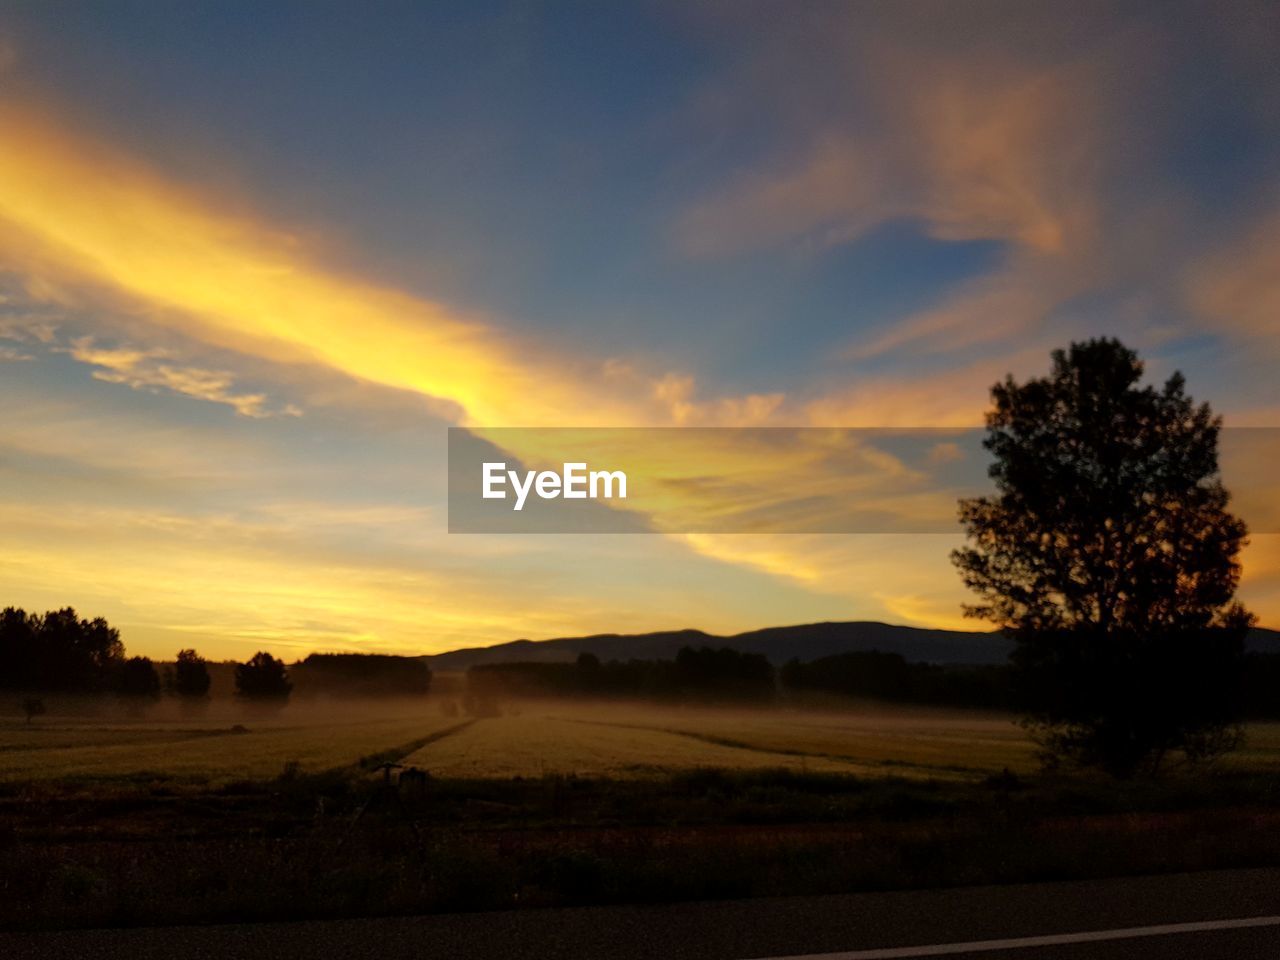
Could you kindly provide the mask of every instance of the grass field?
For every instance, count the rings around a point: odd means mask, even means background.
[[[1032,752],[1022,732],[1008,718],[951,712],[876,710],[847,715],[780,711],[746,711],[601,705],[577,706],[549,704],[523,710],[518,714],[481,721],[461,733],[426,746],[406,760],[441,776],[470,777],[537,776],[556,773],[584,776],[637,777],[695,768],[776,769],[950,779],[981,776],[1008,767],[1022,769],[1032,765]]]
[[[846,761],[724,745],[657,729],[608,725],[596,721],[521,715],[482,720],[456,735],[434,742],[411,755],[405,762],[430,770],[436,776],[469,778],[534,777],[554,774],[627,778],[701,767],[728,769],[781,768],[867,773],[864,767]]]
[[[1034,749],[1023,731],[1007,716],[960,711],[881,707],[831,711],[699,709],[622,704],[528,703],[508,708],[506,715],[475,720],[443,716],[435,702],[290,707],[273,717],[244,717],[230,712],[202,719],[95,717],[51,714],[29,725],[19,718],[0,718],[0,778],[8,781],[156,779],[213,784],[278,777],[287,767],[306,774],[353,767],[363,759],[397,759],[443,778],[483,779],[556,775],[634,779],[704,768],[745,771],[771,769],[913,779],[976,780],[1007,768],[1020,775],[1035,770]],[[1226,762],[1233,769],[1280,771],[1280,724],[1252,725],[1246,746]]]
[[[242,733],[230,725],[130,722],[49,717],[27,726],[22,721],[0,720],[0,778],[11,780],[80,779],[84,780],[149,778],[212,783],[276,777],[290,764],[307,773],[354,765],[363,757],[414,746],[415,742],[459,722],[427,714],[393,717],[343,719],[339,717],[290,719],[287,710],[278,720],[245,720]]]

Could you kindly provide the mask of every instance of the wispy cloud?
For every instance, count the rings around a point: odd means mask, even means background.
[[[106,347],[97,344],[91,336],[76,338],[65,351],[76,360],[95,367],[94,378],[106,382],[126,385],[133,389],[153,392],[166,391],[232,407],[238,414],[253,418],[262,418],[275,415],[300,416],[302,410],[291,403],[276,408],[271,405],[266,394],[237,392],[235,378],[231,373],[175,363],[166,350],[158,348]]]
[[[0,340],[7,340],[30,344],[52,345],[57,339],[57,324],[42,314],[29,312],[15,305],[13,297],[0,292]]]
[[[1081,50],[1046,62],[1025,59],[1011,49],[977,58],[970,49],[947,49],[921,42],[918,23],[908,32],[879,30],[874,23],[842,30],[843,17],[822,22],[823,37],[781,31],[776,42],[791,45],[784,51],[754,52],[774,69],[744,71],[747,84],[796,85],[796,73],[849,92],[842,106],[800,121],[799,146],[743,173],[719,191],[695,203],[677,224],[677,239],[687,252],[704,255],[725,254],[802,238],[826,245],[853,241],[886,219],[918,219],[933,236],[950,240],[996,239],[1045,255],[1078,249],[1096,235],[1100,164],[1115,99],[1104,81],[1118,57],[1140,60],[1143,50],[1134,44]],[[784,98],[777,110],[808,116],[804,105]],[[800,47],[812,46],[824,55],[805,58]],[[866,19],[865,12],[849,8],[850,19]],[[850,77],[843,64],[859,64]]]
[[[1280,332],[1280,203],[1267,209],[1224,249],[1209,254],[1188,274],[1187,295],[1193,307],[1215,322],[1224,325],[1236,335],[1271,344]]]

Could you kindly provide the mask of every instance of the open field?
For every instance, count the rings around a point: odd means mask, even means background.
[[[758,711],[553,702],[521,704],[503,716],[473,720],[442,717],[432,705],[414,704],[370,718],[365,707],[337,703],[327,710],[288,708],[271,719],[225,716],[198,721],[47,716],[29,725],[17,718],[0,718],[0,778],[13,780],[153,778],[212,782],[276,777],[289,764],[305,774],[354,765],[362,758],[380,755],[426,769],[437,777],[474,779],[563,775],[622,778],[646,777],[693,769],[786,769],[803,772],[947,779],[976,778],[1002,769],[1029,770],[1034,760],[1023,732],[1006,717],[948,711],[873,709],[846,714],[774,710]],[[415,741],[439,737],[415,750]]]
[[[878,710],[850,714],[645,707],[628,705],[570,705],[553,703],[528,706],[515,715],[483,720],[457,735],[427,745],[406,761],[446,777],[491,777],[569,774],[581,776],[638,777],[696,768],[773,769],[844,773],[867,777],[886,776],[950,779],[981,776],[1003,769],[1030,769],[1034,757],[1024,735],[1008,718],[958,712]]]
[[[354,765],[363,757],[414,747],[418,741],[458,724],[458,720],[426,714],[392,717],[342,719],[338,716],[289,718],[287,710],[280,718],[252,720],[237,724],[149,722],[48,717],[28,726],[21,721],[0,719],[0,778],[7,780],[80,779],[84,780],[149,778],[212,783],[279,776],[288,764],[307,774]]]
[[[437,741],[412,754],[404,762],[430,770],[434,775],[451,778],[533,777],[555,775],[631,778],[696,768],[739,769],[769,768],[868,774],[871,768],[845,760],[725,745],[653,728],[616,726],[590,720],[575,720],[552,716],[521,716],[484,719],[454,736]]]
[[[355,766],[362,758],[399,759],[444,778],[476,779],[562,775],[634,779],[694,769],[756,770],[770,769],[916,779],[973,780],[1007,769],[1022,775],[1035,769],[1034,751],[1024,732],[1007,716],[974,712],[876,706],[837,711],[699,709],[628,704],[528,703],[510,707],[504,716],[473,720],[441,716],[437,703],[293,705],[274,717],[255,717],[225,712],[200,719],[99,717],[53,714],[28,725],[19,718],[0,718],[0,778],[11,781],[146,779],[213,783],[274,778],[288,767],[304,774]],[[1280,771],[1280,724],[1252,725],[1246,747],[1227,762],[1234,769]]]

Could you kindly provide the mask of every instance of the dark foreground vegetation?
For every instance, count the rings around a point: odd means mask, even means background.
[[[143,778],[83,787],[74,783],[5,786],[0,797],[0,926],[13,929],[324,918],[503,908],[801,894],[1091,877],[1280,863],[1280,778],[1251,775],[1153,781],[995,777],[978,784],[943,784],[781,772],[695,771],[661,780],[624,782],[556,777],[499,781],[437,781],[408,775],[400,784],[379,772],[354,769],[306,777],[289,770],[275,781],[234,784],[213,791]]]

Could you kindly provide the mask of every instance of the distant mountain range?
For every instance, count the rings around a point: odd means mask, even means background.
[[[995,664],[1005,662],[1012,643],[996,631],[979,632],[916,628],[870,621],[828,622],[768,628],[727,636],[716,635],[693,629],[636,634],[607,634],[536,641],[519,640],[488,647],[462,649],[425,658],[434,671],[463,671],[476,664],[504,662],[561,662],[574,660],[580,653],[589,652],[603,660],[672,659],[683,646],[729,647],[744,652],[765,654],[777,666],[793,658],[807,661],[845,652],[876,650],[902,655],[907,661],[946,664]],[[1259,628],[1252,631],[1248,648],[1257,652],[1280,653],[1280,631]]]

